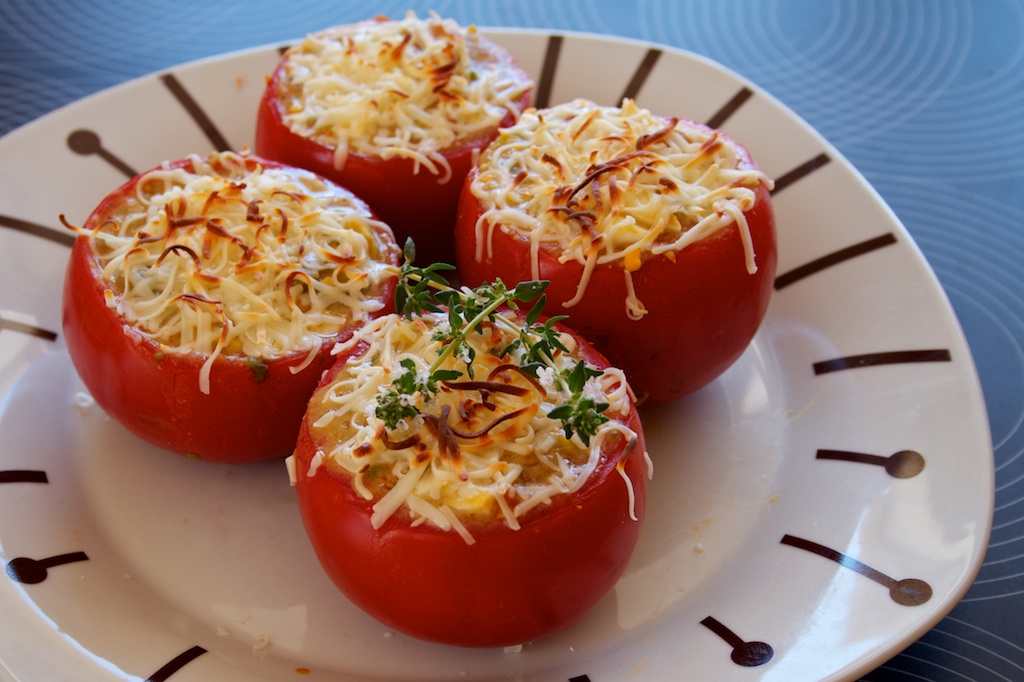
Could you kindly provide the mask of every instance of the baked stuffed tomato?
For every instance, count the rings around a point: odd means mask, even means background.
[[[495,312],[493,288],[437,312],[379,317],[340,346],[339,359],[311,399],[291,465],[301,515],[319,561],[343,593],[382,623],[416,638],[453,645],[479,647],[518,645],[555,633],[577,622],[612,588],[625,569],[642,527],[650,467],[641,426],[625,377],[580,337],[552,320],[531,325],[521,313]]]
[[[484,153],[465,183],[456,230],[458,270],[463,281],[470,285],[499,278],[509,283],[534,279],[550,280],[548,314],[569,313],[573,327],[625,372],[641,401],[664,403],[702,388],[726,370],[745,351],[766,313],[776,269],[776,228],[770,197],[771,183],[740,144],[718,131],[690,121],[656,116],[627,99],[621,107],[601,107],[583,99],[546,109],[526,112],[517,124],[503,131]]]
[[[87,388],[104,411],[139,436],[166,449],[202,459],[226,462],[245,462],[287,456],[293,448],[306,403],[331,361],[330,348],[366,321],[390,311],[400,253],[388,228],[353,194],[309,172],[241,154],[217,153],[204,158],[193,156],[155,168],[132,179],[103,200],[77,232],[63,288],[63,325],[70,357]]]
[[[377,19],[333,28],[311,35],[287,51],[270,77],[258,113],[255,150],[259,155],[310,169],[332,179],[364,198],[384,221],[392,227],[400,244],[413,237],[423,262],[453,261],[453,227],[462,182],[477,155],[495,136],[500,125],[512,123],[529,104],[532,81],[504,50],[475,31],[432,14],[423,20],[410,13],[400,20]]]

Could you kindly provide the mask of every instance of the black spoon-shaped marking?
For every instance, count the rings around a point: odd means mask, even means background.
[[[6,568],[8,575],[13,579],[24,584],[39,584],[47,578],[48,569],[64,564],[88,560],[88,556],[83,552],[79,551],[55,556],[44,559],[34,559],[26,557],[19,557],[10,561]]]
[[[164,682],[186,665],[201,655],[207,653],[206,649],[200,646],[195,646],[183,652],[163,666],[156,672],[145,680],[145,682]]]
[[[817,451],[817,459],[847,461],[881,466],[891,476],[895,478],[911,478],[920,473],[925,467],[925,459],[919,452],[911,450],[903,450],[887,456],[837,450],[821,449]]]
[[[766,664],[771,660],[774,654],[773,648],[769,644],[759,641],[745,641],[713,617],[709,616],[701,621],[701,623],[724,640],[728,644],[732,647],[731,659],[736,664],[747,667],[754,667]]]
[[[581,676],[576,676],[569,678],[568,682],[590,682],[590,679],[588,675],[579,675]]]
[[[20,483],[24,482],[35,483],[48,483],[48,478],[45,471],[37,470],[5,470],[0,472],[0,483]]]
[[[847,555],[814,542],[786,534],[782,539],[781,543],[820,555],[856,572],[887,588],[893,601],[903,606],[914,606],[923,604],[931,598],[933,591],[930,585],[925,581],[914,578],[898,580],[887,575]]]
[[[91,130],[79,129],[70,133],[67,139],[67,145],[74,152],[81,155],[97,155],[130,178],[137,175],[136,171],[103,147],[101,140],[98,134]]]

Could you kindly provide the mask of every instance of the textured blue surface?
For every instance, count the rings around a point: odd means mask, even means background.
[[[991,547],[976,583],[950,615],[906,651],[864,678],[873,682],[921,680],[989,682],[1024,679],[1024,291],[1024,4],[1018,0],[867,0],[833,3],[816,0],[766,0],[762,2],[553,0],[467,0],[355,2],[197,1],[138,3],[127,0],[0,0],[0,135],[90,93],[184,62],[257,45],[293,39],[328,25],[361,19],[371,12],[398,16],[408,9],[436,11],[464,23],[593,32],[642,39],[691,50],[724,64],[767,90],[815,127],[865,175],[910,231],[935,270],[956,311],[974,354],[988,407],[996,458],[997,494]]]

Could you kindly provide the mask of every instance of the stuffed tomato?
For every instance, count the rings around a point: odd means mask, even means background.
[[[496,136],[499,126],[512,123],[529,104],[532,81],[504,50],[475,31],[434,15],[421,19],[410,13],[401,20],[378,19],[336,27],[310,35],[285,53],[267,84],[258,112],[255,150],[259,155],[310,169],[341,184],[363,198],[394,231],[400,244],[412,236],[423,262],[454,261],[452,234],[461,185],[477,154]]]
[[[155,168],[132,179],[103,200],[77,232],[63,288],[63,326],[70,356],[86,388],[109,415],[139,436],[163,448],[199,459],[226,462],[247,462],[286,456],[292,451],[307,401],[331,362],[330,348],[364,323],[391,310],[399,250],[390,231],[359,198],[312,173],[241,154],[219,153],[205,157],[193,156]]]
[[[625,569],[641,531],[650,469],[642,428],[624,376],[576,334],[551,321],[540,328],[544,338],[555,341],[533,343],[517,329],[524,318],[507,312],[484,321],[460,338],[447,311],[410,318],[399,314],[378,318],[348,341],[311,401],[291,463],[302,519],[321,564],[342,592],[371,615],[395,630],[429,641],[468,647],[515,646],[571,627],[610,591]],[[529,358],[542,355],[549,359],[539,368]]]
[[[621,107],[601,107],[583,99],[548,109],[528,112],[491,144],[465,182],[456,229],[458,269],[463,282],[470,284],[500,278],[507,282],[536,279],[549,280],[547,314],[569,314],[573,326],[625,373],[642,403],[664,403],[695,391],[711,382],[736,361],[752,340],[768,308],[776,267],[776,228],[770,197],[771,181],[759,170],[745,148],[719,131],[685,120],[656,116],[626,99]]]

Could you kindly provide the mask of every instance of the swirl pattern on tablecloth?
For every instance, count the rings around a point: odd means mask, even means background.
[[[972,682],[1005,682],[1024,678],[1024,649],[1003,637],[955,616],[949,616],[905,652],[862,678],[862,682],[941,682],[947,680],[968,680]]]
[[[985,181],[1021,171],[1024,162],[1016,152],[1024,142],[1024,128],[1018,115],[1024,105],[1024,42],[1008,40],[992,45],[991,35],[1013,35],[1013,31],[992,32],[994,23],[1007,23],[1024,32],[1024,8],[1017,2],[964,3],[952,1],[868,2],[845,5],[773,0],[758,4],[649,2],[639,17],[643,39],[675,43],[719,61],[757,82],[801,115],[849,156],[862,172],[956,179],[965,182]]]

